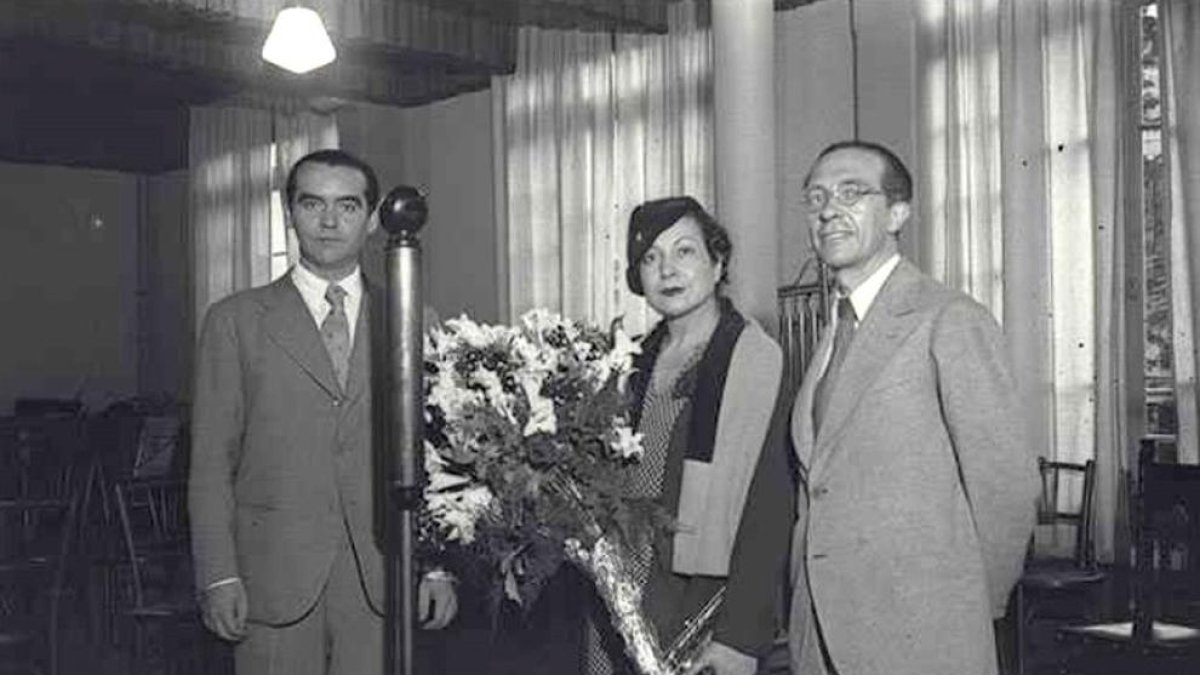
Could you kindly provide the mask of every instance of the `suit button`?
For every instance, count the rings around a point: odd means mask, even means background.
[[[334,398],[332,401],[332,405],[335,407],[339,407],[342,403],[342,399],[340,398]]]

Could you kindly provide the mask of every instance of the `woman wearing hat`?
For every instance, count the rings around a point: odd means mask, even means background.
[[[627,243],[627,283],[663,318],[643,340],[630,386],[633,420],[646,448],[642,461],[630,468],[628,483],[635,495],[655,497],[676,520],[676,527],[651,547],[632,552],[633,567],[643,585],[643,606],[666,646],[723,585],[726,597],[716,620],[714,636],[701,661],[721,675],[754,672],[757,658],[770,648],[778,625],[795,496],[786,449],[787,403],[780,348],[757,323],[739,313],[721,291],[726,282],[732,247],[727,231],[690,196],[647,201],[632,212]],[[589,622],[586,672],[591,674],[632,671],[604,618]]]

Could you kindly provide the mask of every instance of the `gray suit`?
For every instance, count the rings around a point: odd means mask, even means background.
[[[198,349],[194,401],[189,501],[197,584],[201,590],[216,580],[240,576],[247,592],[250,622],[277,626],[296,622],[312,608],[325,588],[340,552],[351,550],[359,581],[347,592],[370,596],[370,605],[381,609],[382,563],[373,534],[370,356],[372,308],[382,306],[366,283],[358,319],[346,390],[342,391],[316,326],[289,275],[270,285],[238,293],[214,305],[206,317]]]
[[[1034,451],[1026,444],[1000,330],[986,309],[964,295],[944,287],[901,260],[861,322],[830,393],[824,421],[815,436],[812,421],[813,394],[830,354],[830,335],[824,337],[813,367],[807,372],[793,411],[792,435],[802,470],[803,485],[793,543],[793,595],[790,638],[794,674],[825,673],[818,637],[818,624],[833,665],[842,675],[991,675],[997,668],[991,619],[1004,613],[1006,599],[1021,570],[1024,548],[1033,525],[1036,482]]]

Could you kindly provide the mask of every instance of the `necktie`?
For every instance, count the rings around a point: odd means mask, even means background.
[[[344,302],[347,292],[337,284],[330,284],[327,289],[325,297],[331,308],[321,325],[321,334],[331,360],[340,385],[344,391],[347,384],[350,350],[350,343],[349,322],[345,309]]]
[[[837,304],[837,325],[834,337],[832,351],[829,362],[815,391],[813,412],[814,430],[819,430],[826,410],[833,384],[853,338],[857,321],[857,317],[849,297],[841,297]]]

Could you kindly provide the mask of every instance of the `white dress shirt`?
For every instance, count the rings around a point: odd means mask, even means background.
[[[859,324],[863,320],[890,275],[898,265],[900,261],[900,254],[895,254],[878,269],[849,293],[849,297]],[[838,300],[844,296],[843,292],[839,289],[837,296]]]
[[[301,295],[313,318],[318,329],[332,309],[325,297],[330,282],[318,276],[300,262],[292,267],[291,280]],[[350,274],[336,282],[347,294],[344,300],[344,306],[349,325],[349,333],[350,345],[354,344],[355,332],[364,290],[360,269],[357,265]]]

